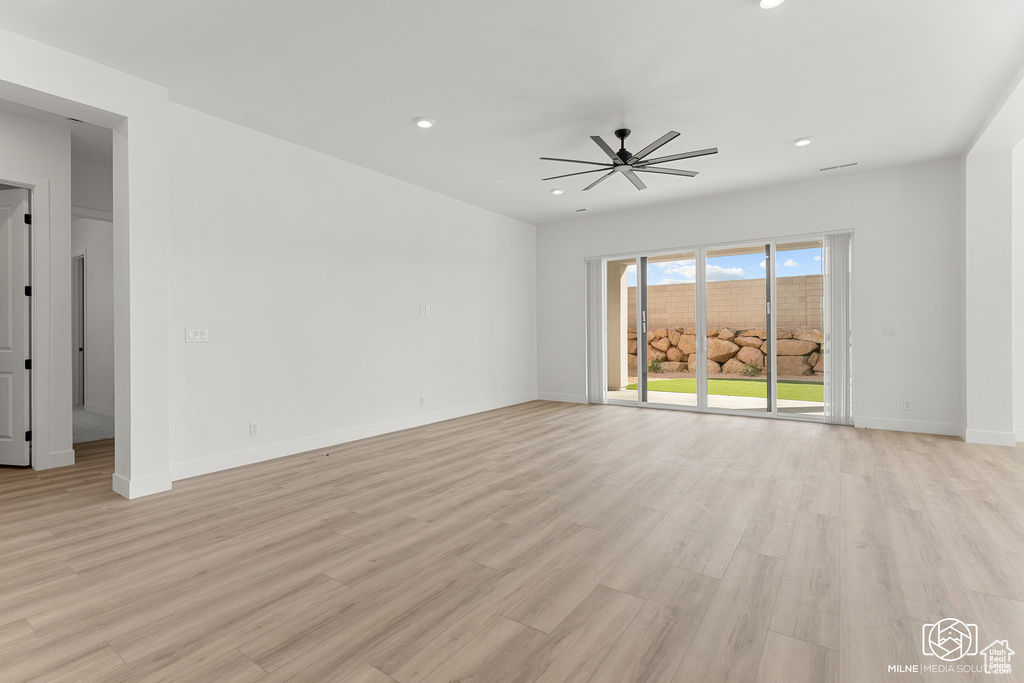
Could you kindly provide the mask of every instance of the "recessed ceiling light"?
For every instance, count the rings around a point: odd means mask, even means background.
[[[564,189],[557,188],[555,189],[550,190],[551,194],[556,195],[560,195],[564,193]]]
[[[786,0],[759,0],[759,6],[763,9],[772,9],[777,7],[781,5]]]
[[[423,129],[427,129],[431,128],[435,125],[435,121],[433,119],[424,117],[419,117],[412,120],[419,127]]]
[[[811,137],[805,137],[794,140],[793,144],[798,147],[805,147],[811,144],[815,140]]]

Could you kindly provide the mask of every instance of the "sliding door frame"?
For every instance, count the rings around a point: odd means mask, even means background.
[[[607,345],[602,339],[602,396],[604,404],[702,413],[775,419],[817,423],[825,423],[825,417],[779,413],[777,402],[777,342],[776,338],[777,314],[776,248],[778,244],[818,239],[835,234],[852,233],[848,230],[835,230],[750,240],[740,240],[688,247],[607,255],[602,258],[601,310],[607,317],[607,262],[636,259],[637,277],[636,293],[637,367],[638,397],[637,401],[607,398]],[[707,391],[707,304],[706,259],[708,251],[764,245],[766,248],[766,296],[769,306],[766,310],[766,336],[770,339],[766,356],[766,367],[768,386],[768,410],[756,412],[709,407]],[[648,402],[647,397],[647,352],[646,305],[641,305],[641,299],[646,304],[646,269],[648,257],[671,255],[692,251],[695,255],[695,279],[697,346],[697,406]]]

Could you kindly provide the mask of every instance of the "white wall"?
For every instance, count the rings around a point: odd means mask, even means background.
[[[1012,324],[1013,344],[1010,356],[1013,360],[1013,422],[1016,442],[1024,442],[1024,142],[1017,145],[1013,152],[1012,171],[1013,182],[1012,213],[1012,266]]]
[[[170,339],[170,444],[172,473],[175,479],[536,398],[535,228],[172,103],[169,107],[171,212]],[[185,344],[185,328],[208,328],[207,344]],[[258,438],[247,434],[250,420],[261,423]],[[429,316],[418,315],[424,304],[432,308]]]
[[[85,410],[114,418],[114,332],[113,309],[113,241],[112,224],[108,221],[80,218],[72,220],[71,233],[71,257],[86,255],[85,299],[86,303],[85,375]]]
[[[33,431],[32,454],[33,465],[37,470],[74,463],[71,426],[71,373],[70,162],[70,133],[67,129],[0,111],[0,181],[23,181],[31,175],[40,186],[33,196],[33,214],[37,217],[32,230],[32,268],[33,304],[32,343]]]
[[[113,169],[83,161],[73,160],[71,164],[71,171],[72,183],[71,187],[72,207],[81,208],[108,213],[113,213]]]
[[[963,387],[959,364],[963,352],[962,323],[963,161],[946,160],[880,171],[859,173],[665,205],[624,213],[596,215],[538,227],[538,391],[541,398],[586,401],[585,371],[584,264],[585,257],[847,229],[854,230],[854,406],[857,425],[958,435],[962,433]],[[898,326],[897,337],[882,337],[882,324]],[[913,400],[913,412],[901,409],[904,397]]]

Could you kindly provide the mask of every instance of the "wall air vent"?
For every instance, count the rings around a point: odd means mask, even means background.
[[[850,163],[839,165],[821,168],[817,169],[821,172],[834,170],[851,167],[858,165],[858,162]]]

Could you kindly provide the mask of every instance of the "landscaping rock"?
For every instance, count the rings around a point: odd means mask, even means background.
[[[720,365],[714,361],[708,360],[707,363],[707,375],[719,374],[723,371]]]
[[[628,353],[636,356],[637,350],[637,341],[635,339],[628,341]]]
[[[678,348],[685,354],[694,354],[697,352],[696,345],[696,337],[692,335],[681,335],[681,336],[677,344]]]
[[[793,335],[795,339],[802,340],[819,344],[823,342],[823,333],[817,329],[804,329],[796,331]]]
[[[635,330],[629,330],[627,333],[627,339],[629,340],[633,340],[637,339],[637,334]]]
[[[738,345],[746,347],[750,347],[759,348],[764,343],[762,339],[751,336],[737,336],[732,341]]]
[[[782,328],[776,330],[776,339],[789,339],[793,338],[793,334],[791,330]]]
[[[819,352],[816,351],[809,354],[808,362],[813,366],[817,363],[821,355]]]
[[[679,338],[683,335],[678,329],[674,329],[669,331],[668,336],[670,343],[674,346],[678,346]]]
[[[707,336],[709,339],[714,337],[718,337],[719,335],[719,330],[717,329],[709,329],[707,332]]]
[[[667,337],[667,330],[663,328],[659,328],[652,331],[650,335],[650,339],[653,340],[659,339]]]
[[[819,354],[819,357],[813,366],[813,370],[814,370],[816,374],[823,374],[824,368],[824,356]]]
[[[741,374],[744,368],[744,364],[735,358],[734,358],[727,361],[722,367],[722,372],[728,374]]]
[[[628,358],[628,369],[635,371],[637,368],[637,355],[629,355]]]
[[[719,331],[718,338],[728,341],[732,341],[736,337],[736,333],[728,328],[723,328]]]
[[[661,363],[662,372],[674,372],[685,372],[685,368],[686,364],[683,362],[678,362],[666,361]]]
[[[667,357],[669,361],[676,362],[685,361],[687,355],[683,351],[676,347],[671,346],[666,350]]]
[[[776,352],[778,356],[804,356],[818,349],[817,343],[810,341],[805,341],[798,339],[782,339],[777,341],[777,350]]]
[[[651,341],[651,346],[659,350],[660,351],[665,352],[669,349],[671,345],[670,341],[667,337],[661,336],[663,337],[655,337],[653,341]]]
[[[767,336],[763,329],[750,329],[743,331],[738,334],[742,336],[753,337],[757,337],[762,340],[766,340]]]
[[[740,347],[736,344],[719,338],[711,338],[708,343],[707,359],[719,363],[725,362],[735,356]]]
[[[688,335],[691,336],[696,337],[697,332],[695,328],[685,328],[683,332],[684,335]]]
[[[649,345],[648,350],[648,362],[655,360],[663,361],[667,360],[667,355],[662,351]]]
[[[742,347],[734,358],[742,363],[755,362],[763,367],[764,354],[758,349],[751,347]]]
[[[806,356],[798,356],[794,355],[782,356],[777,356],[777,371],[780,376],[801,376],[813,373],[812,367],[809,363]]]

